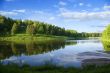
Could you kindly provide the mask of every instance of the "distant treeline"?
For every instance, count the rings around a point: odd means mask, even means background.
[[[61,36],[76,37],[96,37],[100,36],[100,33],[79,33],[75,30],[65,30],[65,28],[63,28],[50,24],[42,22],[29,20],[14,20],[10,18],[0,15],[0,36],[14,35],[17,34],[31,34],[29,35],[41,34],[52,35]]]
[[[100,37],[101,35],[101,33],[91,33],[81,32],[83,33],[79,33],[75,34],[76,38],[77,36],[80,37]]]

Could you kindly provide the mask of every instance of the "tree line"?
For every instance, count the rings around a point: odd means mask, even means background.
[[[79,33],[75,30],[67,30],[64,28],[59,27],[54,25],[42,22],[29,20],[14,20],[8,17],[7,17],[0,15],[0,35],[2,36],[7,35],[5,36],[9,35],[22,34],[31,34],[29,35],[42,34],[51,35],[62,36],[77,37],[91,37],[89,36],[93,37],[100,36],[100,33]]]

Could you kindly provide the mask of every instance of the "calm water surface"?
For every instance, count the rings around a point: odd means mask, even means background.
[[[24,43],[22,44],[11,42],[1,42],[0,45],[0,57],[1,61],[5,64],[12,63],[16,63],[20,65],[24,64],[28,64],[32,66],[36,66],[48,64],[48,63],[51,64],[58,66],[70,67],[71,66],[76,67],[80,67],[87,64],[95,64],[110,63],[110,55],[109,51],[110,49],[108,48],[109,46],[107,48],[103,46],[103,44],[98,40],[90,39],[92,40],[73,40],[59,41],[37,42]]]

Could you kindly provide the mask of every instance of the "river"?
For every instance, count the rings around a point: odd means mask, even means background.
[[[22,43],[6,42],[0,42],[0,59],[3,64],[15,63],[19,65],[27,64],[31,66],[39,66],[47,64],[50,64],[58,66],[71,67],[81,67],[86,65],[91,64],[101,65],[110,63],[110,55],[109,50],[110,50],[109,46],[107,47],[104,46],[100,40],[96,39],[90,39],[88,40],[74,40],[58,41],[38,42]]]

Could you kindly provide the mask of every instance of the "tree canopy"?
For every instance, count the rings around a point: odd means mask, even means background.
[[[102,39],[105,40],[110,40],[110,23],[103,32],[102,35]]]
[[[77,37],[96,37],[100,36],[100,33],[79,33],[75,30],[69,30],[71,29],[65,30],[67,29],[63,28],[50,24],[42,22],[29,20],[22,20],[24,21],[20,20],[14,20],[10,18],[0,15],[0,36],[3,35],[7,35],[22,34],[31,34],[29,35],[42,34],[51,35],[62,36]]]

